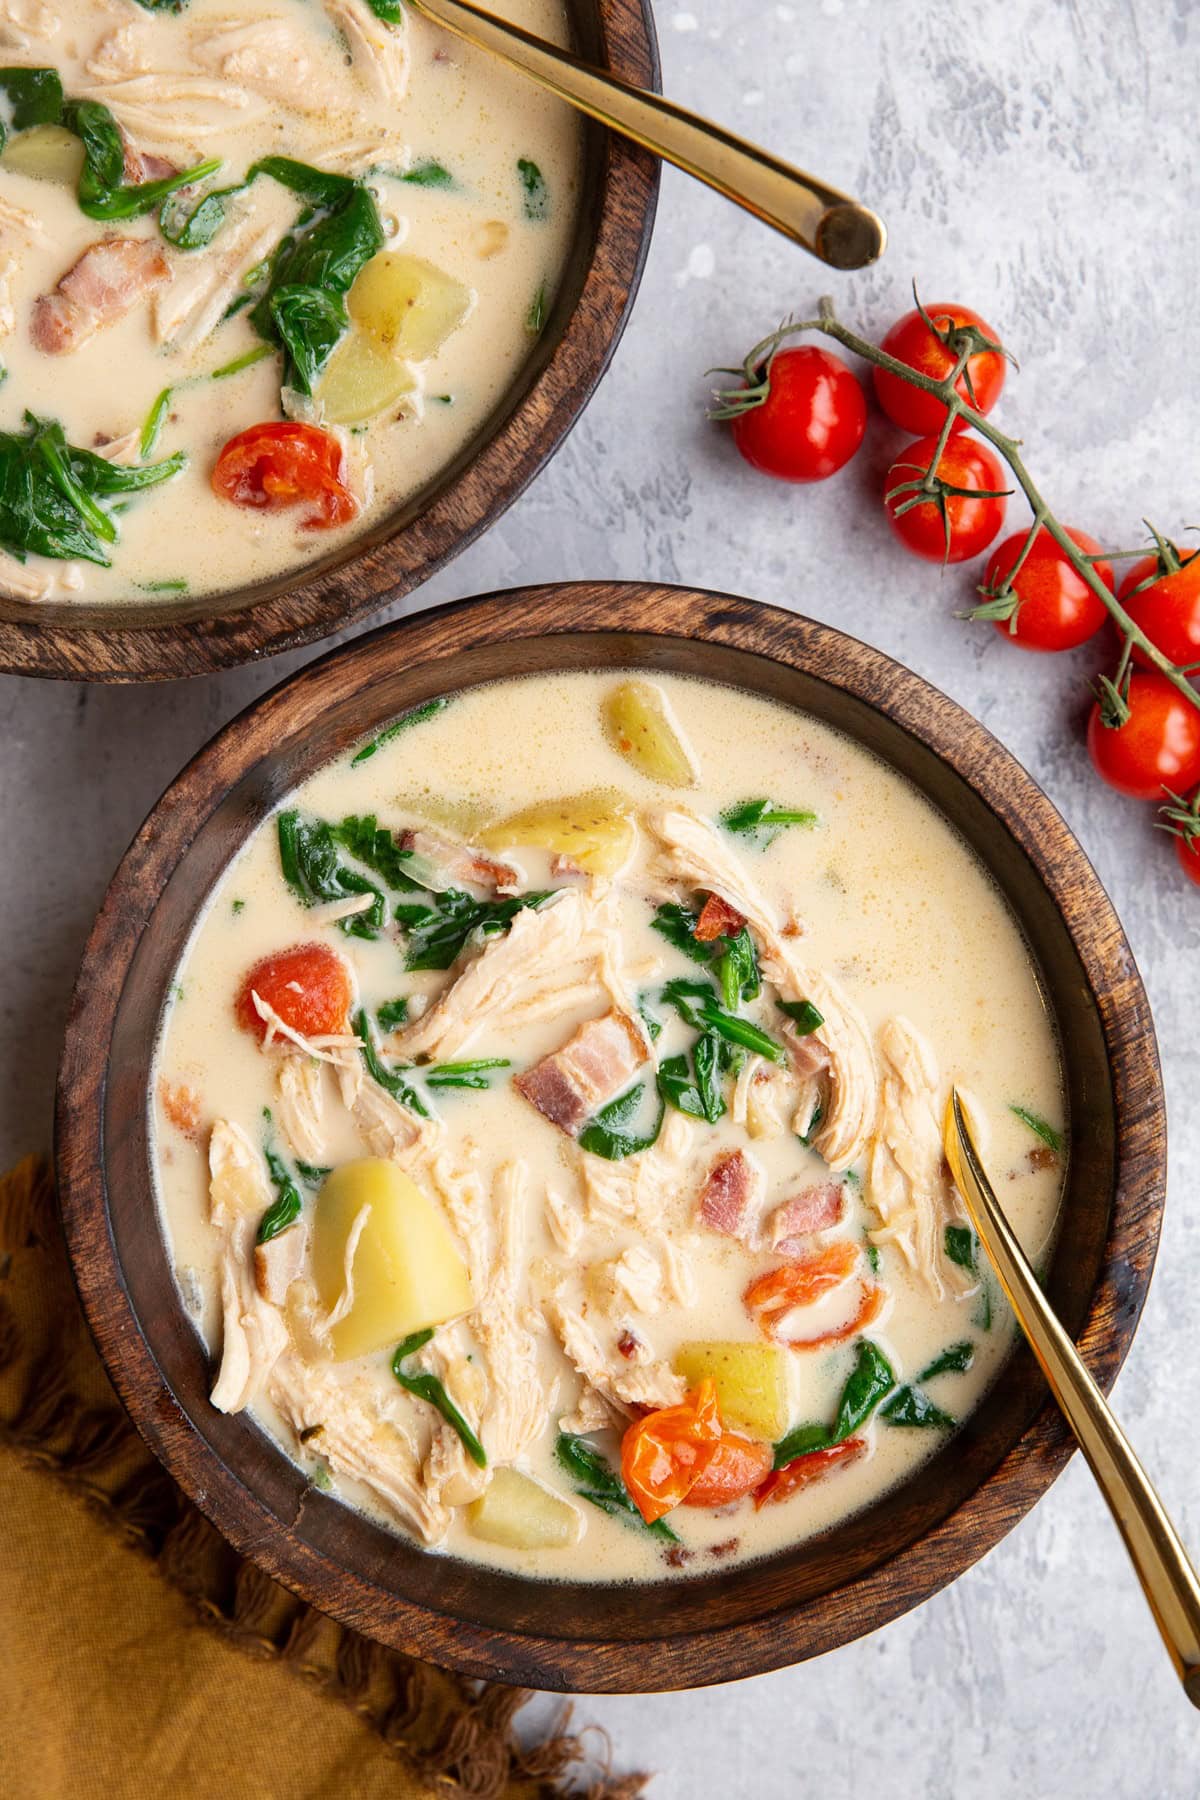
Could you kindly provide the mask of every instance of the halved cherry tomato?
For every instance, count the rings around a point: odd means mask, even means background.
[[[760,404],[747,406],[734,415],[731,428],[734,441],[743,458],[755,469],[783,480],[802,483],[824,480],[842,468],[858,450],[865,431],[867,412],[862,385],[846,363],[829,351],[813,344],[780,349],[771,358],[764,377],[767,392]],[[730,400],[736,406],[736,389]]]
[[[786,1499],[799,1490],[850,1464],[864,1454],[867,1448],[866,1439],[859,1437],[851,1437],[834,1446],[809,1452],[769,1475],[756,1492],[755,1501],[756,1508]]]
[[[234,1003],[238,1024],[261,1039],[268,1027],[255,1008],[251,994],[257,993],[287,1026],[308,1038],[345,1032],[352,998],[350,975],[344,960],[321,942],[308,942],[262,958],[247,973]]]
[[[752,1281],[744,1292],[744,1302],[765,1336],[801,1351],[832,1345],[856,1334],[879,1313],[885,1298],[883,1289],[859,1276],[860,1295],[856,1312],[841,1324],[809,1336],[794,1337],[782,1334],[782,1322],[793,1310],[809,1306],[851,1279],[860,1269],[860,1246],[840,1239],[821,1250],[798,1257]]]
[[[239,505],[274,510],[306,503],[313,510],[302,522],[306,528],[325,529],[345,524],[357,515],[360,503],[344,482],[345,460],[341,444],[334,434],[311,425],[287,421],[272,421],[251,426],[226,442],[219,455],[210,480],[217,495]]]
[[[1149,557],[1134,564],[1120,586],[1119,596],[1131,618],[1172,663],[1185,668],[1200,663],[1200,562],[1195,549],[1178,552],[1182,566],[1176,571],[1161,574],[1139,593],[1133,592],[1163,567],[1157,557]],[[1133,660],[1141,667],[1154,667],[1139,646],[1134,646]]]
[[[1136,671],[1131,675],[1127,699],[1131,714],[1122,727],[1105,726],[1099,703],[1094,704],[1088,726],[1088,747],[1094,767],[1106,783],[1132,798],[1154,801],[1161,798],[1164,788],[1178,793],[1192,789],[1200,780],[1200,710],[1186,699],[1167,678],[1156,672]]]
[[[719,1440],[712,1460],[688,1492],[685,1505],[702,1507],[719,1507],[730,1503],[757,1489],[772,1468],[773,1454],[771,1445],[751,1440],[731,1432],[724,1432]]]
[[[996,629],[1013,643],[1031,651],[1056,652],[1076,647],[1089,640],[1102,626],[1108,613],[1102,601],[1073,567],[1047,530],[1040,529],[1012,584],[1018,602],[1011,618],[994,620]],[[1008,538],[991,554],[983,586],[996,590],[1015,565],[1028,536],[1020,532]],[[1101,547],[1087,534],[1069,528],[1067,534],[1083,553],[1094,556]],[[1104,561],[1093,564],[1097,577],[1111,590],[1114,585],[1112,566]]]
[[[1006,507],[1003,470],[995,454],[978,439],[952,435],[937,462],[936,477],[951,487],[967,490],[964,494],[947,494],[943,500],[918,498],[906,487],[932,469],[938,440],[931,435],[910,444],[891,465],[884,486],[885,510],[894,533],[909,550],[930,561],[958,563],[977,556],[991,543],[1003,525]]]
[[[707,1377],[678,1405],[651,1412],[627,1428],[621,1446],[621,1471],[625,1486],[646,1522],[651,1524],[686,1499],[715,1456],[722,1434],[715,1383]]]
[[[899,361],[933,379],[941,380],[950,374],[958,358],[929,327],[916,308],[892,325],[880,347]],[[943,403],[890,372],[876,367],[873,376],[877,398],[886,415],[900,428],[918,435],[937,434],[944,423],[947,409]],[[983,414],[989,413],[997,402],[1005,381],[1005,358],[996,352],[978,352],[969,359],[966,369],[956,384],[956,392]],[[940,333],[962,325],[973,326],[992,343],[999,341],[993,329],[973,309],[953,304],[929,306],[925,310]],[[964,421],[956,420],[954,431],[964,430]]]

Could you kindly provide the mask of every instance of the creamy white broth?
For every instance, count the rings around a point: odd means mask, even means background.
[[[943,819],[893,772],[816,720],[743,692],[682,678],[654,676],[699,761],[699,783],[685,792],[653,783],[616,750],[601,726],[601,708],[620,676],[577,674],[527,678],[470,691],[356,765],[346,758],[316,774],[285,804],[330,820],[373,811],[388,829],[452,822],[465,835],[538,800],[608,789],[623,796],[640,821],[637,855],[619,877],[621,962],[664,1028],[654,1053],[666,1059],[695,1036],[655,996],[669,976],[702,974],[652,928],[653,809],[681,802],[705,821],[751,796],[817,812],[817,827],[785,829],[767,849],[725,832],[721,839],[781,916],[801,921],[804,961],[842,985],[875,1036],[899,1013],[936,1054],[939,1107],[952,1078],[970,1093],[986,1121],[987,1161],[1025,1246],[1036,1261],[1052,1242],[1062,1171],[1010,1108],[1018,1104],[1064,1126],[1055,1034],[1021,936],[991,882]],[[763,1341],[742,1298],[748,1281],[781,1261],[703,1225],[696,1196],[714,1159],[741,1147],[766,1173],[765,1217],[782,1198],[830,1179],[825,1163],[790,1131],[751,1139],[729,1110],[716,1126],[673,1119],[690,1141],[681,1163],[663,1180],[662,1217],[649,1232],[605,1213],[580,1184],[579,1166],[599,1164],[520,1095],[502,1069],[489,1090],[439,1093],[436,1100],[460,1176],[478,1175],[492,1197],[499,1171],[515,1164],[523,1174],[520,1300],[544,1315],[564,1280],[611,1353],[619,1333],[632,1329],[657,1365],[690,1340]],[[400,993],[438,995],[459,974],[408,973],[395,935],[364,944],[314,920],[282,882],[274,819],[257,832],[220,881],[181,961],[154,1071],[153,1120],[161,1211],[183,1297],[215,1359],[223,1347],[218,1271],[224,1240],[209,1219],[208,1138],[215,1120],[236,1121],[258,1147],[268,1106],[279,1149],[277,1053],[266,1052],[233,1021],[232,1000],[256,959],[301,941],[326,940],[353,966],[360,999],[371,1010]],[[893,1488],[944,1442],[944,1431],[890,1426],[878,1416],[864,1429],[868,1453],[783,1502],[710,1511],[686,1506],[671,1514],[689,1573],[704,1571],[716,1557],[758,1557],[817,1532]],[[582,1384],[551,1328],[536,1336],[538,1367],[548,1390],[544,1425],[516,1465],[578,1507],[579,1546],[530,1552],[479,1541],[459,1508],[434,1547],[535,1575],[607,1581],[663,1575],[664,1545],[579,1500],[554,1454],[558,1420],[574,1412]],[[932,1379],[929,1397],[959,1420],[978,1402],[1011,1347],[1013,1326],[997,1295],[973,1290],[936,1301],[893,1244],[877,1252],[887,1311],[862,1329],[908,1382],[951,1344],[971,1341],[972,1368]],[[511,1060],[513,1075],[560,1048],[578,1024],[605,1009],[594,993],[531,1024],[488,1021],[460,1055]],[[694,1299],[664,1298],[654,1312],[608,1298],[604,1282],[584,1273],[639,1245],[663,1262],[670,1246],[692,1275]],[[830,1422],[857,1352],[857,1339],[787,1354],[790,1423]],[[383,1353],[338,1366],[338,1378],[400,1417],[420,1456],[437,1421],[430,1408],[398,1391]],[[849,1169],[842,1222],[809,1240],[816,1247],[879,1230],[869,1149]],[[249,1411],[321,1483],[330,1473],[273,1406],[267,1382]],[[327,1165],[363,1156],[364,1139],[331,1090],[326,1103]],[[522,846],[510,853],[531,889],[581,882],[552,872],[549,853]],[[583,1221],[580,1245],[565,1253],[547,1223],[547,1188]],[[358,1482],[334,1476],[333,1490],[399,1530],[404,1523]],[[803,1315],[818,1328],[839,1324],[847,1304],[843,1290]],[[620,1438],[613,1429],[588,1439],[616,1467]],[[194,1115],[182,1131],[169,1115],[185,1092]],[[745,1010],[773,1029],[780,1016],[760,1001]],[[623,1180],[640,1159],[602,1165]]]
[[[215,384],[206,376],[263,344],[245,309],[222,321],[219,313],[246,293],[243,277],[273,249],[303,210],[300,198],[264,175],[231,202],[225,224],[208,246],[185,252],[160,239],[156,213],[105,225],[80,211],[73,183],[32,177],[0,157],[0,354],[8,375],[0,390],[0,430],[20,431],[25,410],[61,422],[71,443],[88,449],[139,433],[165,387],[173,396],[150,461],[185,451],[188,467],[162,486],[131,496],[107,570],[85,560],[0,556],[0,589],[32,600],[121,599],[168,584],[204,594],[300,569],[388,515],[435,476],[482,426],[513,382],[537,335],[534,303],[551,306],[574,225],[581,169],[579,128],[570,110],[408,11],[398,28],[379,23],[363,1],[191,0],[181,12],[149,12],[119,1],[48,0],[44,6],[0,6],[0,63],[58,69],[66,95],[102,101],[136,150],[184,169],[215,155],[223,165],[203,186],[234,185],[257,159],[272,153],[369,182],[386,236],[385,253],[404,252],[433,265],[470,292],[470,313],[429,359],[407,366],[414,388],[366,425],[332,426],[344,453],[343,479],[361,506],[353,522],[327,530],[305,529],[306,506],[271,512],[237,505],[213,492],[210,478],[221,448],[235,433],[281,415],[281,358],[277,353]],[[72,350],[48,355],[30,336],[35,307],[96,243],[112,233],[159,243],[171,279]],[[535,32],[565,42],[563,0],[507,0],[498,10]],[[527,219],[518,160],[534,163],[546,180],[547,216]],[[358,34],[365,20],[367,32],[392,34],[397,66],[383,69]],[[417,185],[397,176],[433,162],[449,172],[453,188]],[[316,404],[289,399],[286,409],[298,419],[324,424],[319,388]]]

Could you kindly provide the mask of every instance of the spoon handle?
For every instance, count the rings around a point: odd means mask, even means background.
[[[879,216],[859,202],[720,127],[655,94],[634,87],[465,0],[412,0],[419,12],[471,43],[483,47],[583,112],[717,190],[831,266],[843,270],[865,267],[881,256],[887,237]]]
[[[1200,1709],[1200,1581],[1171,1522],[1143,1468],[1100,1391],[1044,1295],[992,1189],[978,1153],[957,1091],[953,1092],[947,1118],[946,1150],[952,1173],[976,1231],[1057,1401],[1080,1445],[1115,1520],[1162,1637],[1190,1701]]]

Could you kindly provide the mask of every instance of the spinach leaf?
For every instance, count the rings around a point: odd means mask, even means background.
[[[527,158],[520,158],[516,164],[522,190],[523,215],[528,221],[543,222],[549,215],[550,206],[548,186],[538,164]]]
[[[301,194],[318,216],[308,215],[274,252],[266,290],[248,316],[260,336],[286,350],[284,382],[308,395],[349,323],[343,299],[365,263],[383,247],[384,236],[375,202],[367,187],[342,176],[330,175],[286,158],[269,157],[254,166],[253,173],[264,172]]]
[[[666,1059],[660,1064],[657,1074],[658,1090],[663,1100],[685,1114],[713,1124],[722,1117],[726,1109],[719,1082],[721,1040],[712,1033],[705,1033],[697,1040],[690,1057],[680,1054]]]
[[[290,360],[291,385],[310,395],[333,350],[349,327],[349,316],[341,297],[314,286],[285,285],[277,287],[270,299],[270,316],[275,328],[275,335]]]
[[[799,1457],[818,1449],[833,1447],[854,1434],[869,1418],[876,1407],[896,1386],[895,1374],[883,1352],[868,1339],[859,1342],[855,1365],[844,1386],[832,1426],[809,1424],[794,1428],[775,1446],[774,1468],[781,1469]]]
[[[352,1017],[352,1029],[360,1041],[364,1060],[371,1077],[399,1103],[422,1117],[429,1118],[429,1111],[418,1091],[403,1079],[409,1065],[389,1069],[380,1059],[365,1009],[361,1008]]]
[[[539,286],[525,315],[524,328],[527,335],[532,338],[538,337],[544,327],[548,313],[548,299],[546,285],[544,280]]]
[[[379,1029],[384,1032],[390,1032],[407,1021],[409,1004],[407,996],[402,996],[383,1003],[377,1008],[376,1019]]]
[[[665,1104],[661,1100],[655,1122],[647,1134],[641,1135],[630,1129],[631,1122],[639,1110],[645,1094],[645,1083],[639,1083],[596,1113],[577,1138],[581,1149],[611,1161],[620,1160],[650,1147],[657,1141],[665,1113]]]
[[[978,1277],[981,1284],[980,1297],[972,1322],[985,1331],[991,1329],[992,1321],[991,1291],[987,1273],[980,1267],[978,1259],[978,1240],[970,1225],[948,1225],[945,1229],[944,1244],[947,1257],[953,1262]]]
[[[304,1184],[310,1188],[319,1188],[327,1177],[332,1173],[332,1167],[314,1165],[297,1158],[295,1164],[296,1170]]]
[[[693,961],[704,964],[711,962],[714,955],[714,946],[697,940],[694,935],[695,926],[698,921],[698,913],[693,909],[671,902],[659,906],[651,926]]]
[[[414,165],[399,177],[402,182],[423,187],[442,189],[453,189],[456,185],[455,179],[447,168],[435,159],[428,159]]]
[[[1011,1105],[1009,1110],[1051,1149],[1060,1155],[1064,1147],[1064,1135],[1039,1115],[1019,1105]]]
[[[452,1088],[482,1090],[491,1087],[491,1072],[512,1067],[508,1059],[490,1058],[435,1065],[426,1071],[425,1078],[428,1086],[432,1089]]]
[[[757,998],[763,989],[756,951],[747,926],[743,926],[733,937],[717,940],[726,946],[716,966],[723,1002],[727,1009],[734,1011],[743,1003]]]
[[[451,889],[432,896],[428,902],[402,903],[395,908],[395,917],[406,933],[407,943],[405,966],[408,971],[449,969],[460,954],[469,936],[477,930],[486,936],[496,935],[506,928],[521,909],[538,906],[550,896],[549,890],[491,901],[479,901],[460,890]]]
[[[51,68],[0,67],[0,95],[4,96],[3,116],[0,120],[0,151],[6,145],[9,135],[41,124],[59,124],[62,119],[64,104],[63,88],[57,71]]]
[[[664,1519],[651,1524],[645,1521],[617,1472],[587,1440],[577,1435],[560,1433],[556,1443],[556,1456],[559,1463],[577,1484],[575,1491],[579,1496],[610,1516],[626,1518],[658,1537],[676,1544],[680,1539]]]
[[[332,828],[335,840],[357,860],[363,863],[386,882],[389,887],[398,892],[420,891],[423,885],[408,872],[407,865],[411,853],[401,849],[392,831],[379,827],[374,813],[365,816],[349,815]]]
[[[285,881],[304,906],[344,899],[354,895],[373,895],[371,907],[336,922],[343,934],[367,940],[376,940],[386,921],[386,904],[382,892],[370,881],[340,861],[332,829],[324,820],[302,818],[296,809],[279,813],[277,824],[280,864]]]
[[[974,1346],[970,1340],[965,1340],[947,1348],[925,1368],[921,1372],[918,1378],[919,1382],[925,1382],[941,1374],[966,1372],[972,1367],[975,1353]]]
[[[381,20],[386,23],[397,25],[402,23],[404,19],[404,12],[402,0],[366,0],[370,10]]]
[[[816,1007],[808,1000],[794,1002],[790,1001],[778,1001],[778,1006],[795,1024],[797,1035],[806,1036],[817,1030],[824,1022],[824,1017]]]
[[[360,765],[406,730],[435,716],[446,708],[450,698],[442,696],[428,700],[392,722],[384,731],[357,751],[351,760],[351,768]]]
[[[951,1429],[958,1423],[953,1417],[936,1406],[919,1386],[907,1384],[898,1389],[881,1407],[881,1416],[892,1426],[914,1428]]]
[[[107,568],[109,559],[104,546],[118,540],[118,525],[100,501],[150,487],[169,479],[187,464],[182,452],[158,463],[133,466],[114,465],[90,451],[68,444],[61,425],[26,412],[24,433],[0,433],[0,544],[21,559],[31,552],[55,558],[81,558]]]
[[[430,1342],[435,1330],[431,1327],[409,1335],[395,1350],[392,1361],[392,1372],[401,1387],[432,1405],[458,1435],[471,1458],[480,1467],[487,1467],[487,1458],[481,1443],[449,1396],[442,1382],[431,1373],[407,1374],[403,1368],[403,1362]]]
[[[269,1144],[264,1149],[264,1155],[277,1198],[261,1217],[257,1230],[256,1243],[265,1244],[295,1223],[302,1211],[302,1199],[286,1165]]]
[[[811,1148],[817,1131],[824,1117],[824,1106],[822,1101],[819,1099],[809,1120],[806,1131],[798,1134],[799,1140],[806,1148]]]
[[[665,983],[661,996],[688,1022],[703,1032],[711,1031],[733,1044],[778,1063],[786,1062],[786,1052],[783,1046],[753,1023],[730,1012],[719,1003],[715,992],[709,984],[684,978],[677,978]]]
[[[732,833],[750,837],[764,849],[769,847],[785,828],[794,825],[810,827],[819,822],[817,813],[807,810],[790,810],[779,807],[769,799],[763,798],[743,802],[723,811],[720,816],[722,824]]]
[[[637,1005],[639,1016],[646,1030],[651,1043],[656,1042],[662,1031],[662,1023],[649,1008],[646,995],[639,995]]]

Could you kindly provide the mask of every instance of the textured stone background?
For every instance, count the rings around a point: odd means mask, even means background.
[[[889,221],[892,247],[880,269],[835,285],[844,315],[880,332],[905,305],[914,274],[927,299],[971,301],[1000,328],[1023,362],[1003,405],[1057,511],[1112,544],[1136,542],[1143,512],[1170,531],[1200,519],[1194,361],[1187,342],[1199,270],[1191,214],[1196,188],[1195,83],[1200,13],[1191,0],[1008,0],[1002,8],[888,0],[692,0],[686,12],[667,2],[658,9],[667,90],[868,197]],[[751,476],[702,418],[705,365],[734,360],[788,309],[809,309],[826,284],[819,267],[705,192],[668,173],[640,306],[606,383],[563,453],[501,525],[418,596],[418,606],[520,581],[580,576],[645,577],[732,589],[814,614],[877,644],[960,699],[1025,760],[1076,829],[1122,913],[1154,1002],[1172,1110],[1171,1193],[1158,1276],[1117,1395],[1122,1415],[1191,1542],[1200,1550],[1193,1420],[1199,1404],[1194,1270],[1200,1230],[1200,1120],[1196,1116],[1199,895],[1180,884],[1169,849],[1146,815],[1093,781],[1079,737],[1092,659],[1032,659],[953,617],[967,587],[894,551],[876,500],[892,440],[880,423],[851,469],[816,492],[787,490]],[[1087,1472],[1076,1461],[1030,1519],[953,1589],[873,1638],[803,1668],[705,1694],[585,1702],[581,1709],[610,1728],[618,1765],[659,1768],[656,1800],[702,1797],[963,1800],[966,1796],[1189,1800],[1197,1793],[1195,1728]],[[9,966],[1,1000],[7,1061],[0,1097],[0,1156],[47,1142],[58,1039],[76,959],[110,870],[157,793],[213,730],[300,659],[204,682],[133,692],[0,680],[4,738],[0,918]]]

